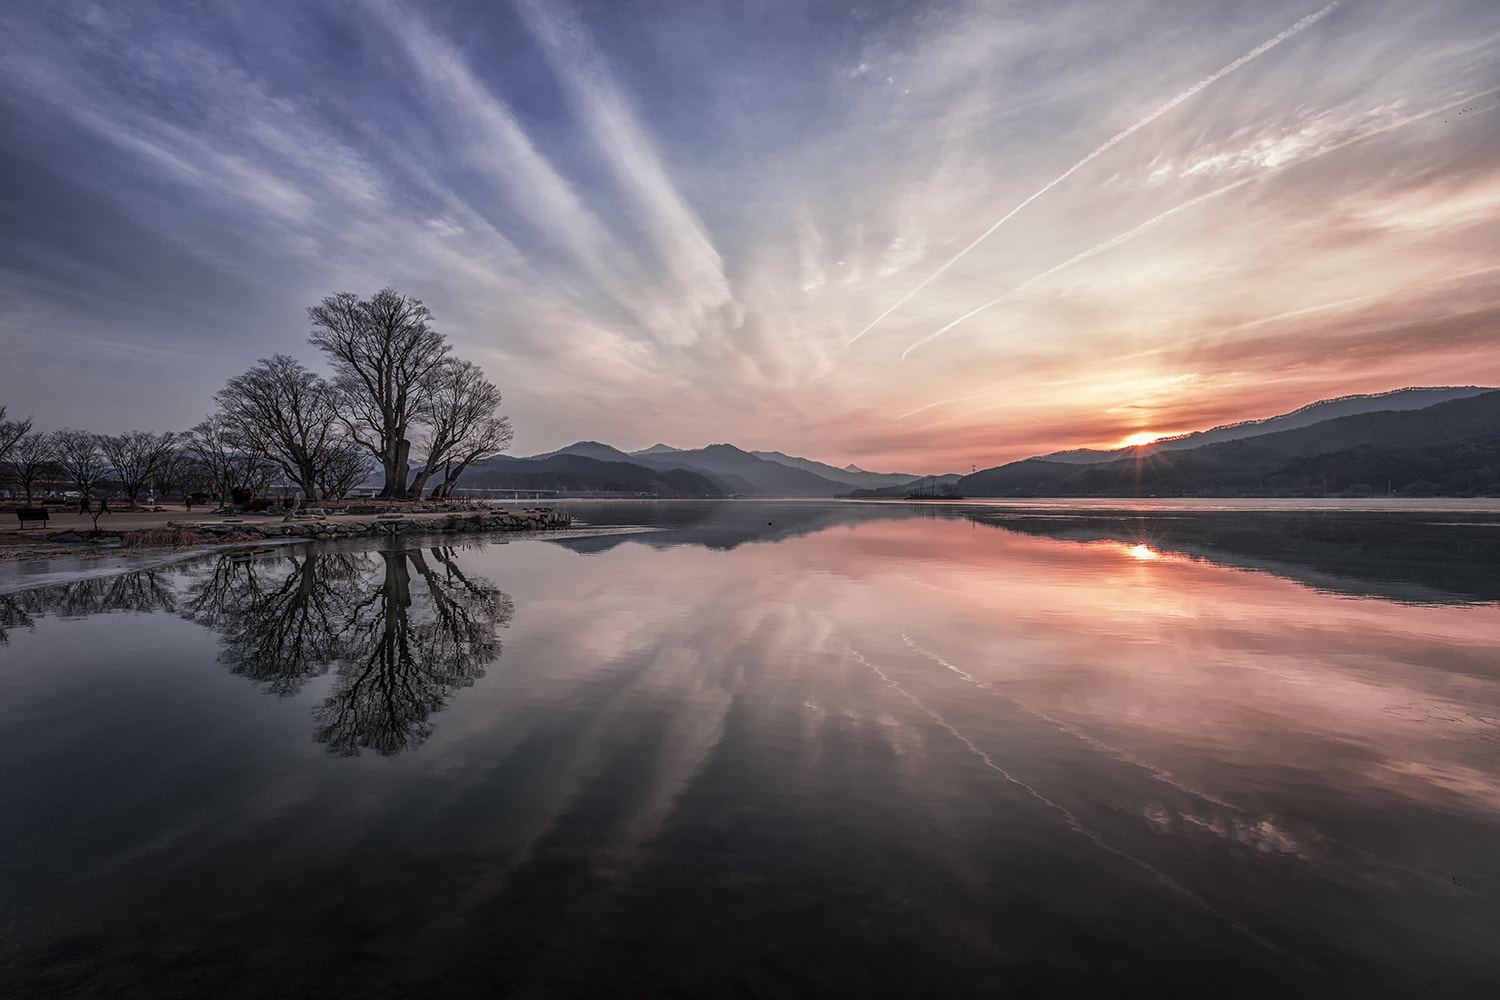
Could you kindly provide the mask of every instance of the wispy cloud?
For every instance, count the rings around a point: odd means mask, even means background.
[[[549,62],[563,84],[571,102],[604,154],[651,240],[667,279],[666,296],[654,303],[652,327],[672,343],[685,344],[697,339],[722,309],[733,306],[733,297],[719,256],[702,224],[672,183],[655,147],[602,62],[602,58],[579,23],[561,4],[519,0],[528,25],[542,44]]]
[[[627,446],[729,440],[866,466],[935,471],[1091,443],[1131,422],[1248,418],[1324,395],[1394,388],[1398,382],[1500,381],[1500,361],[1482,331],[1500,296],[1487,256],[1500,234],[1499,10],[1458,0],[1224,5],[964,2],[848,11],[793,2],[732,14],[714,5],[465,4],[229,2],[183,11],[62,0],[0,11],[0,115],[7,191],[0,195],[0,332],[25,367],[0,370],[0,402],[48,423],[182,426],[198,420],[221,381],[272,350],[305,350],[305,307],[330,292],[397,285],[425,299],[462,353],[482,361],[505,390],[524,452],[591,436]],[[83,378],[125,388],[81,392],[74,354],[117,359]],[[160,393],[154,369],[184,390]]]
[[[1343,0],[1335,0],[1322,9],[1303,18],[1291,26],[1175,96],[1106,141],[1018,204],[942,265],[853,337],[846,346],[850,346],[894,311],[921,291],[1037,199],[1041,197],[1123,141],[1213,84],[1321,19],[1338,7]]]

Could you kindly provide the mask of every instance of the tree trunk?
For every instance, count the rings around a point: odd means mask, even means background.
[[[454,486],[466,468],[472,460],[466,459],[455,468],[448,472],[442,485],[444,498],[451,497]]]
[[[318,497],[316,485],[316,473],[311,463],[299,466],[298,485],[304,498],[309,502],[315,501]]]
[[[407,482],[410,468],[409,459],[411,444],[409,440],[403,438],[398,444],[393,472],[396,488],[392,495],[394,499],[408,499]]]

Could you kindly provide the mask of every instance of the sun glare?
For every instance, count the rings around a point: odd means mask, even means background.
[[[1152,432],[1138,432],[1123,439],[1120,443],[1119,447],[1133,447],[1148,444],[1160,439],[1164,435]]]
[[[1158,554],[1145,544],[1139,544],[1134,546],[1129,550],[1129,554],[1134,558],[1141,561],[1149,561],[1159,558]]]

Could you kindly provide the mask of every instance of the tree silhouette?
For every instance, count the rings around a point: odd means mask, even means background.
[[[339,456],[345,443],[338,432],[334,390],[321,378],[289,355],[276,354],[230,380],[215,396],[233,445],[274,462],[286,476],[295,482],[305,498],[311,501],[319,497],[319,480],[325,477],[327,466]]]
[[[338,414],[354,441],[367,449],[380,462],[386,481],[381,495],[403,500],[407,495],[411,424],[419,418],[422,403],[450,348],[441,334],[430,326],[432,314],[420,301],[386,287],[365,301],[348,292],[330,296],[307,311],[314,330],[308,341],[323,351],[335,373],[332,384],[339,397]]]
[[[97,435],[98,449],[125,491],[129,507],[135,510],[141,492],[152,479],[171,451],[177,436],[171,432],[157,433],[136,430],[118,435]]]

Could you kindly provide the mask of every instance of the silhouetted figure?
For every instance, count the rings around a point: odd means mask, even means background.
[[[110,514],[107,497],[102,497],[99,506],[99,514]]]
[[[86,494],[81,497],[79,512],[81,514],[88,514],[92,513],[91,498]]]

